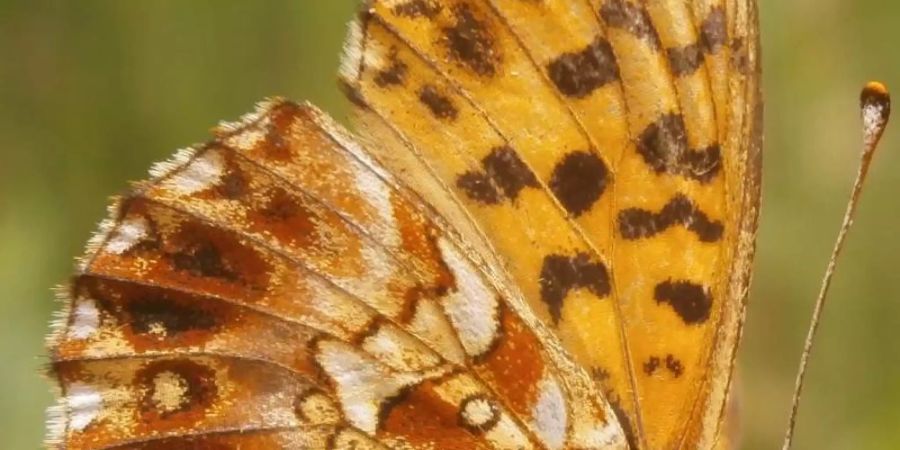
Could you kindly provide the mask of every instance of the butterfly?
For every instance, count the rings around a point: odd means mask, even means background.
[[[726,407],[749,283],[759,199],[761,109],[756,3],[750,0],[373,0],[365,3],[350,29],[338,80],[354,107],[355,135],[312,106],[273,98],[239,121],[220,125],[209,143],[179,152],[113,205],[62,296],[64,308],[50,338],[51,370],[61,390],[48,427],[47,445],[60,448],[499,448],[503,449],[710,448],[728,445]]]

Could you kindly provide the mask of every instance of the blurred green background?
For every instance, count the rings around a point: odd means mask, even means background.
[[[234,119],[270,94],[311,100],[340,118],[346,107],[333,82],[345,26],[356,4],[354,0],[281,0],[277,1],[171,0],[0,0],[0,347],[0,449],[38,449],[43,434],[43,410],[51,400],[48,383],[38,375],[43,363],[43,339],[54,303],[50,288],[66,279],[83,244],[105,212],[106,198],[124,189],[127,181],[143,178],[150,163],[165,158],[176,148],[207,139],[206,131],[220,119]],[[857,91],[869,77],[900,87],[900,3],[891,1],[761,0],[766,104],[765,183],[757,268],[739,370],[744,449],[762,449],[779,447],[797,359],[810,308],[855,169],[859,136]],[[890,130],[874,168],[855,229],[836,279],[799,420],[797,448],[838,449],[900,449],[900,238],[900,154],[900,130]]]

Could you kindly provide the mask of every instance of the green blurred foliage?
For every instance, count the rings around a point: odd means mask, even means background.
[[[219,120],[236,118],[260,99],[274,95],[310,100],[340,118],[345,108],[333,81],[345,25],[357,3],[353,0],[222,1],[0,0],[0,288],[0,440],[4,449],[37,449],[43,433],[43,409],[51,402],[50,385],[39,374],[45,359],[42,343],[54,305],[51,287],[66,280],[81,246],[105,212],[106,198],[126,188],[128,180],[142,179],[151,162],[166,158],[176,148],[206,139],[206,131]],[[900,65],[895,46],[900,40],[900,3],[874,0],[761,0],[766,102],[766,142],[763,209],[756,274],[739,371],[744,449],[760,449],[778,446],[786,418],[795,367],[810,308],[854,171],[859,139],[857,92],[870,76],[900,87]],[[900,328],[900,244],[896,227],[900,220],[898,133],[891,129],[877,160],[857,223],[835,282],[798,425],[798,448],[837,449],[889,449],[900,447],[900,340],[894,333]]]

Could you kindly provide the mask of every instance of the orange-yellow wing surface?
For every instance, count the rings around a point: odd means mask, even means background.
[[[503,289],[493,273],[450,225],[369,156],[348,134],[312,107],[278,100],[265,103],[239,123],[220,125],[212,142],[179,153],[172,161],[156,166],[151,177],[115,204],[62,297],[66,306],[50,339],[51,371],[60,383],[60,401],[51,411],[48,446],[69,449],[503,449],[626,448],[624,433],[587,373],[573,363],[520,297]]]
[[[634,449],[712,448],[719,436],[736,345],[739,339],[755,235],[759,182],[758,41],[754,0],[369,0],[351,28],[341,72],[342,83],[355,106],[359,132],[382,162],[445,216],[456,222],[462,235],[491,267],[503,268],[497,276],[506,291],[522,294],[538,318],[554,330],[565,348],[600,382]]]

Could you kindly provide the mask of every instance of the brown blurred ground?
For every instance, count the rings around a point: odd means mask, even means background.
[[[332,82],[344,29],[356,2],[352,0],[213,1],[0,0],[0,441],[4,449],[37,449],[43,430],[43,410],[50,401],[49,385],[37,375],[42,365],[42,339],[54,305],[50,287],[65,280],[74,257],[104,212],[107,197],[125,188],[127,180],[143,178],[150,163],[167,157],[174,149],[206,139],[206,131],[219,120],[236,118],[264,96],[277,95],[311,100],[340,118],[345,106]],[[858,140],[857,91],[867,78],[879,78],[900,89],[900,3],[871,0],[762,0],[766,102],[765,194],[756,274],[740,368],[745,449],[775,448],[781,437],[796,360],[808,313],[853,174]],[[834,287],[799,424],[798,448],[835,449],[900,449],[900,238],[900,129],[888,133]]]

